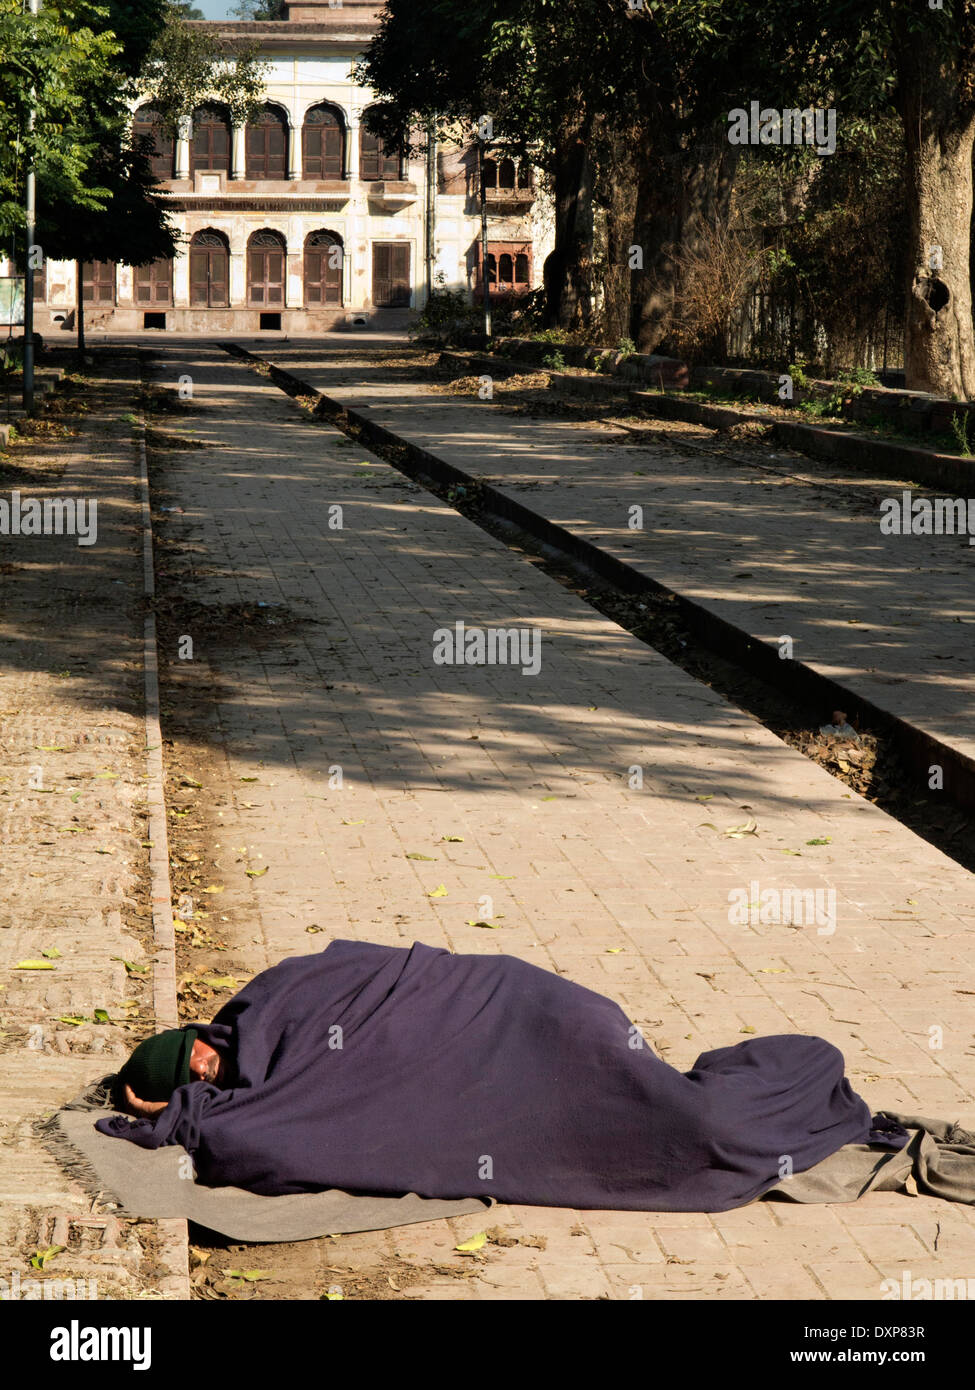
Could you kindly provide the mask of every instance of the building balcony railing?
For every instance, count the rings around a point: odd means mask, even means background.
[[[364,181],[362,185],[370,202],[376,203],[384,209],[393,210],[407,206],[416,201],[419,195],[419,188],[414,182],[406,180],[379,180],[377,181]]]
[[[534,203],[536,195],[533,188],[488,187],[485,190],[485,200],[488,205],[498,208],[502,207],[513,208],[528,208]]]

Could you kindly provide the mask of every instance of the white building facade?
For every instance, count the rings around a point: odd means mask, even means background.
[[[231,41],[254,43],[267,66],[265,109],[245,128],[235,128],[217,101],[202,105],[176,141],[167,135],[147,104],[134,112],[134,131],[155,138],[154,170],[182,239],[175,259],[139,268],[91,261],[81,271],[86,329],[121,332],[155,329],[204,335],[280,330],[299,337],[350,326],[400,327],[426,300],[428,280],[443,276],[445,287],[482,295],[479,153],[474,147],[439,147],[429,189],[426,159],[402,161],[365,130],[362,117],[374,96],[353,82],[350,70],[378,25],[376,0],[307,0],[287,6],[283,21],[199,24]],[[552,247],[551,216],[529,170],[493,148],[485,161],[485,196],[489,212],[488,279],[492,300],[516,297],[542,285],[542,262]],[[36,328],[51,335],[75,327],[79,287],[74,264],[51,261],[37,283]]]

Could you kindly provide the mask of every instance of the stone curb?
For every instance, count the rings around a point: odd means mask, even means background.
[[[881,440],[847,430],[832,430],[795,422],[778,420],[761,413],[725,406],[717,406],[684,399],[678,391],[669,396],[634,388],[614,379],[579,377],[522,362],[522,372],[537,372],[558,380],[560,386],[571,393],[592,396],[626,393],[651,415],[703,425],[708,428],[725,429],[737,424],[760,423],[769,428],[769,438],[810,456],[843,463],[847,467],[873,474],[879,471],[948,490],[955,496],[975,489],[975,460]],[[499,361],[487,355],[444,352],[440,358],[449,364],[498,369]]]
[[[151,510],[146,444],[145,412],[140,411],[137,441],[139,458],[143,547],[144,593],[149,605],[144,624],[144,671],[148,825],[150,885],[154,945],[153,1006],[157,1029],[179,1027],[176,987],[175,932],[173,919],[160,721],[157,638],[152,602],[155,594]],[[174,1218],[156,1220],[160,1260],[171,1272],[158,1281],[161,1291],[172,1299],[190,1299],[187,1221]]]

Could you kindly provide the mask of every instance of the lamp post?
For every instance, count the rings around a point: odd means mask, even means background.
[[[482,281],[483,296],[484,330],[487,340],[491,338],[491,314],[488,275],[488,226],[485,178],[485,163],[484,140],[480,138],[478,146],[479,156],[478,160],[480,193]]]
[[[34,313],[34,294],[33,271],[31,263],[36,231],[36,182],[33,157],[32,138],[35,126],[35,109],[36,89],[31,88],[31,103],[27,120],[28,146],[27,157],[25,215],[26,253],[25,264],[24,304],[23,404],[24,412],[29,418],[34,412],[34,342],[33,335]],[[35,17],[39,11],[39,0],[28,0],[29,13]]]
[[[436,117],[431,117],[427,123],[426,180],[426,242],[425,246],[427,303],[430,302],[434,288],[435,232],[435,205],[437,172]]]

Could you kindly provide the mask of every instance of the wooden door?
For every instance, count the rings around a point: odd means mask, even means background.
[[[280,240],[271,233],[256,233],[248,243],[248,300],[251,305],[264,307],[283,306],[284,302],[285,267],[285,250]]]
[[[225,244],[213,233],[202,233],[193,238],[190,251],[190,304],[196,307],[226,307],[229,303],[229,255]]]
[[[327,232],[312,233],[306,240],[304,255],[304,283],[305,303],[307,307],[326,304],[342,305],[342,245]]]
[[[411,286],[410,271],[410,245],[404,242],[373,243],[373,289],[372,302],[375,307],[409,307]]]

